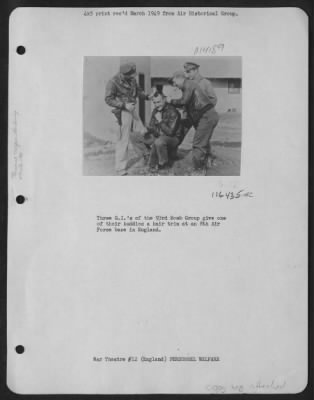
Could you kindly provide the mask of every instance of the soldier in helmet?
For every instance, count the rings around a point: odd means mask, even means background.
[[[107,84],[106,88],[105,101],[109,106],[113,107],[112,111],[116,116],[119,126],[119,136],[116,144],[115,161],[115,166],[116,170],[119,175],[127,175],[128,148],[130,139],[130,133],[132,129],[143,134],[147,131],[135,109],[138,97],[149,100],[150,96],[145,94],[143,90],[138,85],[136,79],[136,65],[132,62],[121,64],[119,73],[116,74]]]

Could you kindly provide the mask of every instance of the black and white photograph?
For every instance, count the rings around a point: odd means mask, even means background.
[[[300,8],[252,7],[116,7],[97,8],[19,7],[10,15],[8,133],[7,358],[7,386],[11,392],[26,395],[112,395],[205,394],[285,395],[304,392],[308,383],[308,216],[308,18]]]
[[[242,70],[241,57],[210,56],[206,57],[116,57],[96,56],[84,58],[83,123],[83,175],[100,175],[122,176],[131,175],[152,176],[157,175],[172,176],[240,176],[241,157],[242,81]]]

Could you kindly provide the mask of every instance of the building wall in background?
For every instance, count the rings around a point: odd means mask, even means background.
[[[145,88],[145,93],[151,93],[150,57],[108,57],[96,56],[94,57],[85,57],[84,62],[83,104],[83,127],[85,139],[90,135],[105,141],[116,141],[116,133],[119,127],[114,116],[111,111],[113,109],[107,105],[104,100],[105,96],[105,88],[107,83],[115,74],[119,72],[120,64],[128,61],[135,62],[137,66],[137,72],[144,74]],[[146,101],[145,108],[145,117],[147,123],[149,120],[151,111],[150,102]]]
[[[216,107],[217,112],[222,113],[231,111],[234,112],[242,112],[242,103],[241,94],[242,90],[241,83],[241,79],[210,79],[212,84],[214,88],[218,99]]]
[[[200,73],[204,76],[214,78],[242,78],[242,58],[238,56],[213,56],[191,57],[170,57],[151,57],[151,73],[153,77],[171,77],[173,73],[178,70],[183,70],[184,63],[188,61],[194,62],[200,65]]]
[[[242,58],[237,56],[232,57],[218,56],[205,56],[201,57],[151,57],[151,63],[152,83],[164,84],[168,83],[167,79],[172,76],[173,72],[177,70],[182,70],[185,62],[188,61],[194,62],[200,65],[200,72],[202,76],[207,77],[212,83],[218,98],[218,102],[216,108],[219,113],[223,113],[232,110],[237,112],[241,112],[242,108],[241,94],[242,68]],[[234,90],[230,87],[235,85]],[[235,89],[240,85],[239,90]]]
[[[176,69],[182,68],[184,57],[114,57],[96,56],[94,57],[85,57],[84,62],[83,105],[83,119],[84,139],[90,135],[104,141],[115,141],[117,131],[119,128],[111,109],[104,101],[106,84],[119,70],[121,63],[130,61],[136,63],[138,74],[144,74],[145,92],[150,94],[152,85],[156,81],[169,85],[168,79]],[[240,82],[241,87],[241,57],[202,57],[199,61],[202,67],[201,72],[211,80],[218,97],[217,111],[221,113],[229,111],[234,111],[241,112],[241,94],[242,88],[237,89],[236,81]],[[151,102],[145,101],[145,123],[148,124],[151,114],[152,107]],[[209,74],[222,74],[230,76],[217,78]],[[150,72],[154,71],[155,75]]]
[[[241,79],[210,79],[211,82],[215,90],[218,99],[216,107],[217,112],[221,113],[230,112],[228,111],[237,112],[241,112],[242,108],[241,91],[242,93],[241,83]],[[159,89],[162,85],[166,90],[166,95],[172,95],[167,78],[158,78],[152,77],[152,86],[156,85]]]
[[[89,134],[103,140],[112,140],[118,127],[114,116],[104,100],[105,96],[105,88],[108,81],[110,79],[119,71],[120,61],[119,57],[97,57],[85,57],[84,62],[84,73],[83,96],[83,127],[85,136]]]

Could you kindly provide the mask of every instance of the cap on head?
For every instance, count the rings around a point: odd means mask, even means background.
[[[136,66],[135,64],[130,62],[131,63],[125,63],[120,65],[120,72],[124,75],[130,75],[136,72]]]
[[[187,73],[188,72],[191,70],[196,69],[200,67],[198,64],[191,62],[186,62],[184,65],[184,69]]]

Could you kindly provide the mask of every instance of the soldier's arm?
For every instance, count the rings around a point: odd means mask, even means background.
[[[153,114],[151,117],[148,127],[148,132],[153,134],[155,136],[159,136],[159,134],[158,123]]]
[[[217,104],[217,97],[213,87],[211,83],[208,79],[204,79],[205,89],[206,87],[206,92],[208,95],[211,101],[214,106]]]
[[[167,114],[167,118],[163,120],[159,123],[160,128],[163,133],[168,136],[174,136],[181,118],[179,113],[174,109],[173,110],[169,110]]]
[[[137,96],[141,99],[149,100],[149,95],[145,94],[144,90],[136,83],[137,87]]]
[[[125,109],[125,105],[123,101],[120,100],[117,96],[117,90],[115,85],[111,80],[107,83],[106,87],[105,96],[105,101],[109,106],[114,107],[120,109]]]
[[[188,86],[183,90],[183,94],[181,99],[173,99],[171,100],[171,104],[178,106],[183,106],[189,103],[193,94],[193,88],[189,86]]]

